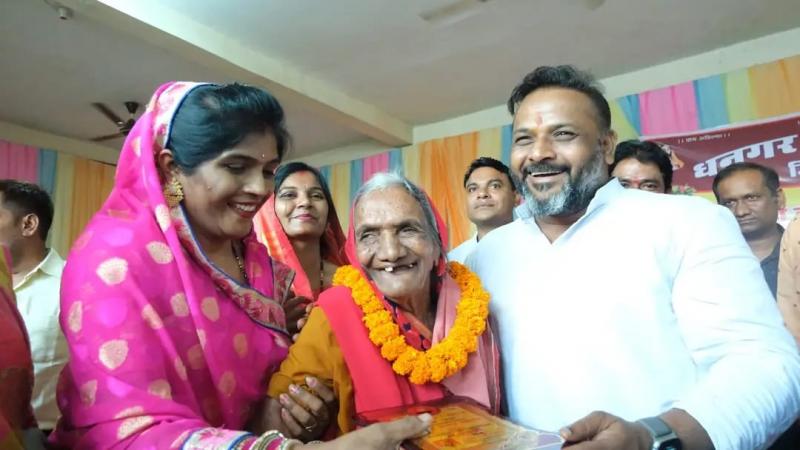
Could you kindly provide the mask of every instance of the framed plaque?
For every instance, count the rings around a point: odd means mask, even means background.
[[[486,409],[471,399],[460,397],[449,397],[438,401],[362,413],[357,418],[357,424],[364,426],[372,423],[390,421],[408,415],[415,415],[428,412],[434,416],[430,435],[404,443],[404,448],[414,450],[453,450],[457,449],[476,450],[514,449],[535,450],[554,450],[561,449],[563,441],[559,434],[530,429],[489,413]]]

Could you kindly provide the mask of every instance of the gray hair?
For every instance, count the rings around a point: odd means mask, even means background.
[[[362,197],[372,192],[397,187],[403,188],[416,200],[421,207],[423,211],[425,219],[426,230],[434,244],[445,254],[443,247],[442,240],[436,221],[434,212],[426,194],[416,185],[399,173],[393,172],[380,172],[375,174],[357,190],[352,207],[354,211]]]

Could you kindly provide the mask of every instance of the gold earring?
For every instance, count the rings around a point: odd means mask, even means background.
[[[164,195],[167,202],[170,208],[173,208],[180,204],[184,197],[182,186],[176,178],[172,178],[172,180],[165,185],[164,191]]]

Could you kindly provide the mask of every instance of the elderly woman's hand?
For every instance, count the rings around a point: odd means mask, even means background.
[[[282,407],[281,418],[290,436],[307,441],[316,439],[323,435],[328,428],[332,417],[338,409],[336,399],[332,389],[314,377],[306,377],[306,382],[311,391],[306,390],[294,384],[289,386],[289,393],[279,395],[279,401]]]
[[[351,450],[355,449],[362,450],[395,450],[399,448],[403,441],[423,436],[429,433],[432,420],[432,416],[428,414],[423,414],[418,416],[410,416],[390,422],[375,424],[349,433],[330,442],[315,444],[309,444],[293,448],[292,450]]]
[[[275,430],[279,431],[288,437],[300,439],[304,441],[309,441],[320,438],[329,427],[332,419],[338,409],[337,401],[332,390],[316,378],[307,376],[306,380],[311,392],[293,384],[289,388],[289,392],[280,395],[278,399],[267,398],[251,419],[247,429],[255,434],[261,434],[270,430]]]
[[[299,333],[306,321],[307,316],[311,309],[313,301],[307,297],[297,296],[286,301],[283,306],[286,317],[287,330],[295,341],[299,335]]]

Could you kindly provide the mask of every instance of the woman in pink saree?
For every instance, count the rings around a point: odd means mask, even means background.
[[[297,404],[285,404],[279,419],[266,422],[273,428],[257,436],[246,431],[248,421],[259,408],[269,379],[287,353],[288,339],[283,304],[292,280],[292,270],[270,259],[252,231],[252,218],[272,193],[272,178],[289,140],[284,124],[283,110],[273,97],[261,89],[238,85],[222,86],[177,82],[160,87],[126,140],[119,160],[114,190],[73,247],[63,274],[61,324],[69,344],[71,359],[60,380],[58,399],[63,417],[50,439],[55,445],[78,449],[142,448],[147,449],[265,449],[304,448],[301,442],[285,438],[277,429],[292,431],[292,425],[320,422],[322,410],[296,412]],[[360,445],[364,448],[385,448],[424,430],[430,421],[410,418],[387,429],[373,429],[353,441],[314,446],[321,449]]]

